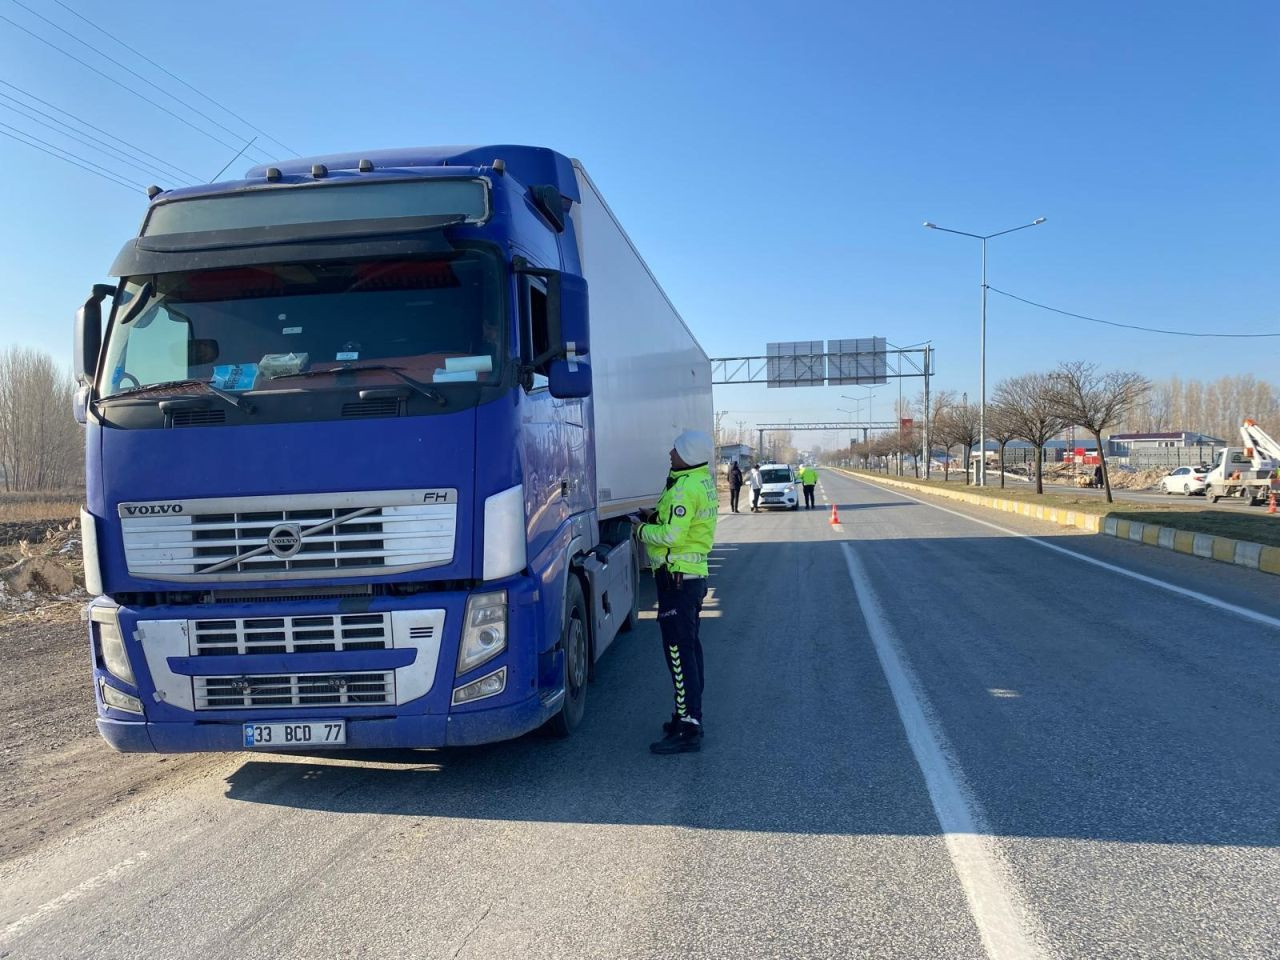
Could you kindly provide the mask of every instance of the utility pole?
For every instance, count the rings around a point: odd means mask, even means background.
[[[926,344],[924,356],[923,452],[924,460],[924,476],[926,480],[931,478],[931,448],[930,429],[931,415],[930,398],[931,346]]]

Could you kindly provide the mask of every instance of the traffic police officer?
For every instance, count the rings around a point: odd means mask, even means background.
[[[699,636],[699,617],[707,589],[708,557],[714,541],[718,506],[714,481],[708,466],[714,451],[712,437],[701,431],[685,431],[678,436],[670,453],[671,471],[652,520],[638,525],[637,536],[645,545],[657,584],[659,625],[666,659],[674,687],[675,709],[671,721],[663,726],[666,736],[649,747],[657,755],[699,750],[702,734],[703,652]]]
[[[817,471],[810,466],[806,465],[801,469],[800,476],[806,509],[812,509],[815,505],[815,501],[814,492],[817,481]]]

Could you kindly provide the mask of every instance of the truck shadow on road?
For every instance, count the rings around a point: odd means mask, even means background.
[[[677,757],[653,757],[646,749],[669,711],[670,691],[651,608],[632,634],[621,637],[600,664],[583,725],[567,742],[533,734],[516,741],[476,748],[249,759],[228,777],[227,796],[234,801],[332,812],[530,822],[650,825],[822,835],[935,836],[940,830],[848,576],[839,538],[754,543],[734,532],[737,541],[719,545],[703,632],[708,668],[704,751]],[[1280,846],[1280,750],[1263,731],[1275,729],[1278,664],[1272,635],[1210,648],[1194,640],[1221,618],[1210,607],[1189,603],[1177,607],[1177,627],[1151,620],[1151,610],[1106,571],[1074,570],[1075,584],[1025,576],[1030,561],[1045,565],[1044,555],[1000,537],[861,539],[847,531],[893,633],[995,834],[1013,837],[1062,837],[1125,842]],[[1124,597],[1104,629],[1056,620],[1069,589],[1104,603],[1112,592]]]

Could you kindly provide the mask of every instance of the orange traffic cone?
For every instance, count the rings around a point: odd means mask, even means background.
[[[1267,514],[1277,514],[1277,495],[1274,489],[1270,493]]]
[[[829,521],[831,525],[835,525],[840,524],[840,521],[836,505],[833,502],[832,507],[831,516]]]

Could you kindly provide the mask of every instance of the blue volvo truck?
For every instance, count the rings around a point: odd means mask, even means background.
[[[579,163],[544,147],[497,145],[388,150],[296,160],[250,169],[242,180],[164,191],[154,187],[141,228],[75,316],[76,417],[86,426],[87,490],[82,520],[94,684],[101,735],[120,751],[437,747],[506,740],[543,726],[565,736],[581,721],[595,661],[636,618],[640,562],[624,514],[657,503],[673,436],[685,428],[711,429],[711,370],[707,358]]]

